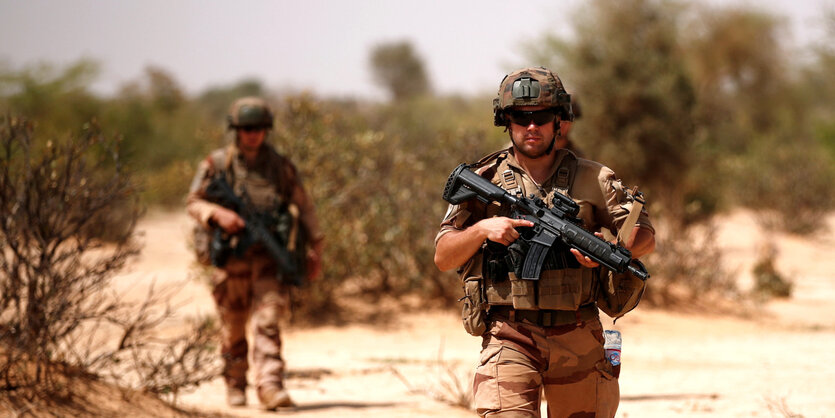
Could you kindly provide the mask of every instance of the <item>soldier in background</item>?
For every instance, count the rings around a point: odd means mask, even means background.
[[[578,157],[585,158],[585,154],[572,139],[571,134],[574,122],[582,117],[582,111],[579,101],[574,93],[572,93],[570,99],[571,106],[573,117],[572,121],[560,121],[560,132],[563,133],[559,136],[555,145],[558,148],[564,148],[574,153]]]
[[[479,414],[492,417],[540,416],[540,405],[543,389],[548,405],[548,415],[554,417],[583,416],[614,417],[619,402],[618,369],[605,358],[603,345],[604,339],[598,307],[614,318],[623,315],[636,305],[644,286],[642,279],[614,276],[577,250],[563,245],[554,245],[545,260],[539,280],[521,280],[514,274],[519,266],[511,264],[525,258],[510,257],[510,252],[526,254],[517,228],[534,226],[529,220],[510,218],[510,208],[495,203],[485,204],[474,198],[457,205],[450,205],[435,241],[435,262],[440,270],[458,269],[465,291],[463,317],[465,330],[483,339],[481,355],[474,379],[474,404]],[[476,173],[517,196],[535,195],[550,206],[555,192],[567,195],[580,205],[579,217],[585,229],[596,232],[606,230],[618,236],[618,228],[627,231],[625,246],[637,258],[654,251],[654,230],[645,211],[636,211],[637,223],[625,225],[632,208],[628,190],[608,167],[576,156],[566,147],[565,136],[574,117],[570,99],[558,77],[548,69],[537,67],[515,71],[504,78],[494,101],[494,124],[510,132],[511,145],[481,159],[473,168]],[[628,294],[619,293],[622,284],[627,285]]]
[[[305,251],[307,279],[314,279],[320,272],[323,239],[311,200],[304,188],[294,165],[266,141],[274,122],[272,111],[263,99],[246,96],[233,102],[228,117],[228,129],[234,133],[234,142],[226,147],[213,151],[199,166],[187,198],[187,212],[197,221],[204,232],[220,228],[230,236],[242,231],[247,223],[239,214],[208,199],[205,190],[215,177],[223,174],[239,197],[244,197],[260,212],[289,211],[294,228],[306,236],[308,245],[295,251]],[[255,383],[260,402],[267,409],[294,405],[283,384],[284,362],[281,355],[281,341],[279,333],[279,320],[289,309],[289,287],[276,263],[261,245],[253,245],[241,256],[230,256],[222,268],[215,270],[213,294],[221,321],[223,369],[227,390],[227,402],[232,406],[246,405],[248,351],[251,346]],[[196,248],[202,262],[207,263],[207,248]],[[247,341],[246,324],[251,321],[251,342]]]

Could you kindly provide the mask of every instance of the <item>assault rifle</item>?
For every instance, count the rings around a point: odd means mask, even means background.
[[[277,263],[281,274],[285,277],[290,279],[290,283],[297,286],[301,285],[304,274],[302,264],[287,249],[287,242],[279,242],[269,227],[276,224],[280,227],[283,220],[281,215],[288,218],[289,212],[277,215],[255,211],[245,193],[240,197],[236,194],[223,173],[214,177],[205,190],[208,200],[234,211],[244,220],[245,226],[243,230],[233,235],[226,234],[222,229],[216,226],[210,246],[210,256],[213,266],[224,267],[230,255],[243,256],[247,249],[258,243],[262,244],[269,254]],[[303,251],[303,247],[297,250]]]
[[[475,197],[486,204],[496,202],[508,204],[512,209],[511,217],[528,220],[534,223],[533,227],[519,228],[522,238],[530,242],[530,247],[523,262],[521,279],[530,280],[538,280],[547,254],[558,239],[606,268],[619,273],[629,272],[644,281],[651,276],[642,263],[636,259],[632,259],[631,252],[624,247],[607,242],[582,228],[580,220],[576,217],[579,211],[579,205],[570,198],[559,193],[554,194],[553,207],[549,209],[541,199],[534,197],[516,197],[470,170],[468,165],[460,164],[450,175],[445,186],[443,197],[450,204],[459,204]]]

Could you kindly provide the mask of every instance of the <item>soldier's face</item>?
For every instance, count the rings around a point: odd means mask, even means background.
[[[237,131],[238,147],[242,149],[245,152],[250,152],[252,153],[257,152],[265,140],[267,131],[265,128],[239,128]]]
[[[548,153],[555,136],[556,117],[551,118],[549,122],[544,123],[545,115],[535,113],[531,114],[527,112],[545,111],[548,108],[544,106],[519,106],[511,109],[511,113],[509,119],[511,120],[510,127],[511,138],[515,149],[524,156],[533,159],[541,157]],[[524,112],[519,114],[520,117],[514,119],[512,111]],[[528,124],[524,125],[520,124],[520,120]]]

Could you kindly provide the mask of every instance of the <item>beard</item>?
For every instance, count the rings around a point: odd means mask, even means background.
[[[549,155],[553,150],[555,146],[556,139],[556,135],[553,137],[551,142],[547,148],[541,152],[537,153],[532,153],[525,150],[520,146],[516,143],[511,134],[511,142],[515,151],[530,159],[537,159]]]

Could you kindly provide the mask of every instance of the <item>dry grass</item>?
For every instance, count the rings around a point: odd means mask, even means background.
[[[778,416],[789,418],[803,418],[804,416],[800,414],[793,412],[788,405],[785,397],[779,397],[769,396],[765,398],[765,402],[770,413],[775,413],[779,414]]]
[[[469,371],[462,373],[459,367],[443,359],[443,343],[442,341],[438,354],[437,360],[429,364],[429,380],[419,385],[414,385],[401,373],[393,365],[388,368],[407,388],[409,393],[422,395],[445,404],[465,409],[472,410],[473,400],[473,394],[471,384],[473,375]]]

